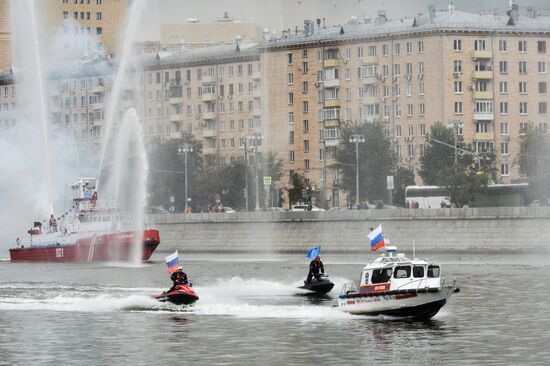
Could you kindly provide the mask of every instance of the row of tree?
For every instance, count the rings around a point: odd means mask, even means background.
[[[262,207],[267,194],[271,195],[268,205],[282,206],[282,194],[285,190],[291,203],[307,201],[312,194],[311,188],[306,185],[305,177],[299,174],[292,175],[288,185],[284,187],[276,184],[282,178],[282,163],[273,152],[258,156],[258,161],[246,167],[242,159],[231,165],[221,167],[205,166],[202,159],[201,144],[190,134],[184,134],[181,139],[151,144],[149,149],[150,173],[150,205],[166,205],[170,196],[175,197],[177,210],[181,210],[185,205],[184,178],[184,157],[178,150],[182,143],[189,143],[194,149],[188,153],[187,167],[188,175],[188,196],[194,198],[190,205],[195,209],[203,209],[220,199],[223,205],[239,208],[245,208],[245,172],[248,171],[248,210],[255,208],[255,189],[256,169],[258,169],[260,201]],[[365,141],[358,144],[359,194],[360,201],[388,201],[387,176],[394,176],[393,204],[401,206],[405,204],[405,187],[416,184],[414,172],[402,166],[382,123],[345,123],[340,128],[340,142],[335,153],[335,163],[329,168],[336,168],[342,173],[339,188],[347,192],[352,203],[356,194],[356,144],[351,141],[353,136],[361,135]],[[461,136],[440,123],[432,125],[424,146],[424,154],[420,156],[419,176],[424,184],[447,187],[451,201],[457,208],[469,204],[478,196],[486,194],[488,184],[496,180],[496,153],[492,150],[478,152],[470,144],[466,144]],[[550,135],[531,130],[521,138],[522,149],[516,162],[521,172],[529,176],[534,198],[546,201],[550,194]],[[271,176],[274,185],[268,192],[263,185],[262,176]]]

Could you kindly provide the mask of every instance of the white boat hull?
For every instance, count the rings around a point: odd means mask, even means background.
[[[360,293],[341,295],[338,300],[339,306],[341,310],[352,314],[361,315],[384,315],[400,317],[408,317],[428,319],[434,316],[445,304],[448,298],[456,291],[454,286],[447,286],[442,288],[425,290],[427,289],[395,291],[362,294]]]

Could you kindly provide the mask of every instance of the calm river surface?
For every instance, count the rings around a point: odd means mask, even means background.
[[[440,263],[447,281],[455,277],[461,289],[431,322],[419,322],[350,316],[333,307],[342,284],[358,278],[362,266],[376,256],[366,252],[364,256],[324,255],[323,260],[330,276],[337,284],[330,297],[319,299],[303,296],[295,288],[306,275],[308,262],[300,255],[261,256],[257,255],[188,255],[180,252],[180,260],[201,298],[194,308],[188,309],[158,303],[146,296],[169,288],[170,284],[163,258],[167,253],[155,253],[152,262],[138,268],[92,264],[0,263],[0,364],[65,364],[106,365],[120,362],[129,365],[169,364],[174,365],[381,365],[550,364],[550,256],[523,256],[429,255]]]

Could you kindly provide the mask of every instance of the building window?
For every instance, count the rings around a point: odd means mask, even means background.
[[[538,64],[538,72],[541,73],[546,73],[546,62],[542,61],[539,61]]]
[[[96,20],[102,20],[102,12],[96,12]]]
[[[425,136],[426,134],[426,126],[423,122],[421,125],[420,123],[420,136]]]
[[[397,125],[395,126],[396,130],[395,136],[397,137],[401,137],[401,125]]]
[[[454,40],[453,41],[453,50],[456,51],[462,51],[462,46],[461,39],[456,39]]]
[[[508,94],[508,82],[506,81],[500,81],[499,86],[500,95],[501,94]]]
[[[289,94],[288,92],[288,97],[287,102],[288,100],[288,105],[292,105],[293,103],[293,94],[291,91]]]
[[[287,56],[287,63],[288,65],[292,65],[293,60],[292,57],[292,53],[288,53]]]
[[[303,81],[302,90],[303,94],[307,94],[309,89],[308,81]]]
[[[423,41],[418,41],[417,46],[418,44],[418,53],[424,53],[424,45]]]
[[[419,116],[424,116],[425,114],[425,105],[424,103],[420,103],[419,106]]]
[[[304,133],[308,133],[309,131],[309,121],[307,120],[303,120],[303,131]]]
[[[502,115],[508,114],[508,102],[500,102],[500,114],[504,114]]]
[[[397,42],[394,46],[394,53],[395,55],[399,55],[400,53],[400,44],[398,43]]]
[[[310,160],[308,159],[304,159],[304,170],[307,171],[310,169]]]
[[[457,73],[462,73],[462,61],[460,60],[454,60],[454,72]]]
[[[499,72],[502,74],[507,74],[508,72],[508,65],[507,61],[499,61]]]
[[[488,132],[487,127],[487,123],[485,122],[476,122],[476,133],[486,133]]]
[[[289,85],[292,85],[293,83],[293,75],[292,73],[288,73],[288,77],[287,80]]]
[[[519,73],[522,74],[527,74],[527,62],[525,61],[519,61]]]
[[[294,144],[295,139],[294,136],[294,131],[289,131],[289,144]]]
[[[523,135],[527,133],[529,126],[529,124],[525,122],[521,122],[519,126],[519,131],[520,135]]]
[[[500,123],[500,134],[503,135],[509,135],[509,124],[506,122],[502,122],[504,123]]]
[[[522,94],[527,94],[527,82],[525,81],[520,81],[519,84],[519,93]]]
[[[539,102],[539,114],[547,114],[547,103],[545,102]]]
[[[518,51],[522,53],[523,53],[527,52],[527,41],[523,40],[519,41],[518,42]]]
[[[545,82],[539,82],[538,85],[538,92],[541,94],[546,94],[547,92],[547,83]]]
[[[96,29],[96,33],[97,35],[101,35],[102,33],[102,27],[97,27]]]
[[[288,112],[288,124],[293,124],[294,122],[294,113],[292,112]]]
[[[295,160],[295,154],[293,150],[289,151],[289,160],[290,162],[294,162]]]
[[[474,43],[474,49],[477,51],[482,51],[486,50],[486,44],[485,40],[475,40]]]
[[[309,140],[305,140],[303,141],[304,145],[304,152],[307,153],[309,152]]]
[[[499,40],[499,52],[507,52],[507,41],[505,40]]]
[[[309,70],[308,67],[308,62],[306,61],[305,60],[302,64],[302,74],[307,74]]]
[[[406,42],[405,45],[405,50],[406,54],[411,54],[412,52],[412,42]]]
[[[546,53],[546,41],[538,41],[537,44],[538,53]]]
[[[303,111],[304,113],[308,113],[309,111],[309,102],[307,101],[303,101]]]
[[[463,114],[463,103],[461,102],[455,102],[454,105],[454,113],[457,114]]]
[[[504,176],[509,176],[509,164],[505,163],[506,164],[501,164],[501,175]]]
[[[463,90],[462,85],[463,87],[462,81],[458,80],[455,80],[454,83],[454,93],[457,94],[462,94],[463,92]]]
[[[527,115],[527,102],[521,102],[520,101],[519,106],[520,115]]]

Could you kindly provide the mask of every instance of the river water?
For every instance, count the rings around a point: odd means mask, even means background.
[[[429,323],[347,315],[335,308],[336,297],[343,284],[359,277],[361,267],[375,256],[367,251],[363,257],[355,255],[323,255],[323,261],[336,287],[328,298],[305,297],[296,287],[306,275],[308,262],[299,255],[262,256],[256,255],[180,255],[180,260],[201,299],[193,307],[186,309],[172,305],[158,303],[146,295],[160,292],[171,286],[163,260],[164,253],[155,253],[152,262],[139,267],[109,264],[0,263],[0,364],[66,364],[103,365],[121,362],[134,365],[172,364],[207,365],[343,365],[530,364],[550,364],[550,257],[544,256],[430,255],[442,265],[443,275],[449,281],[456,276],[461,292],[452,296],[447,305]]]

